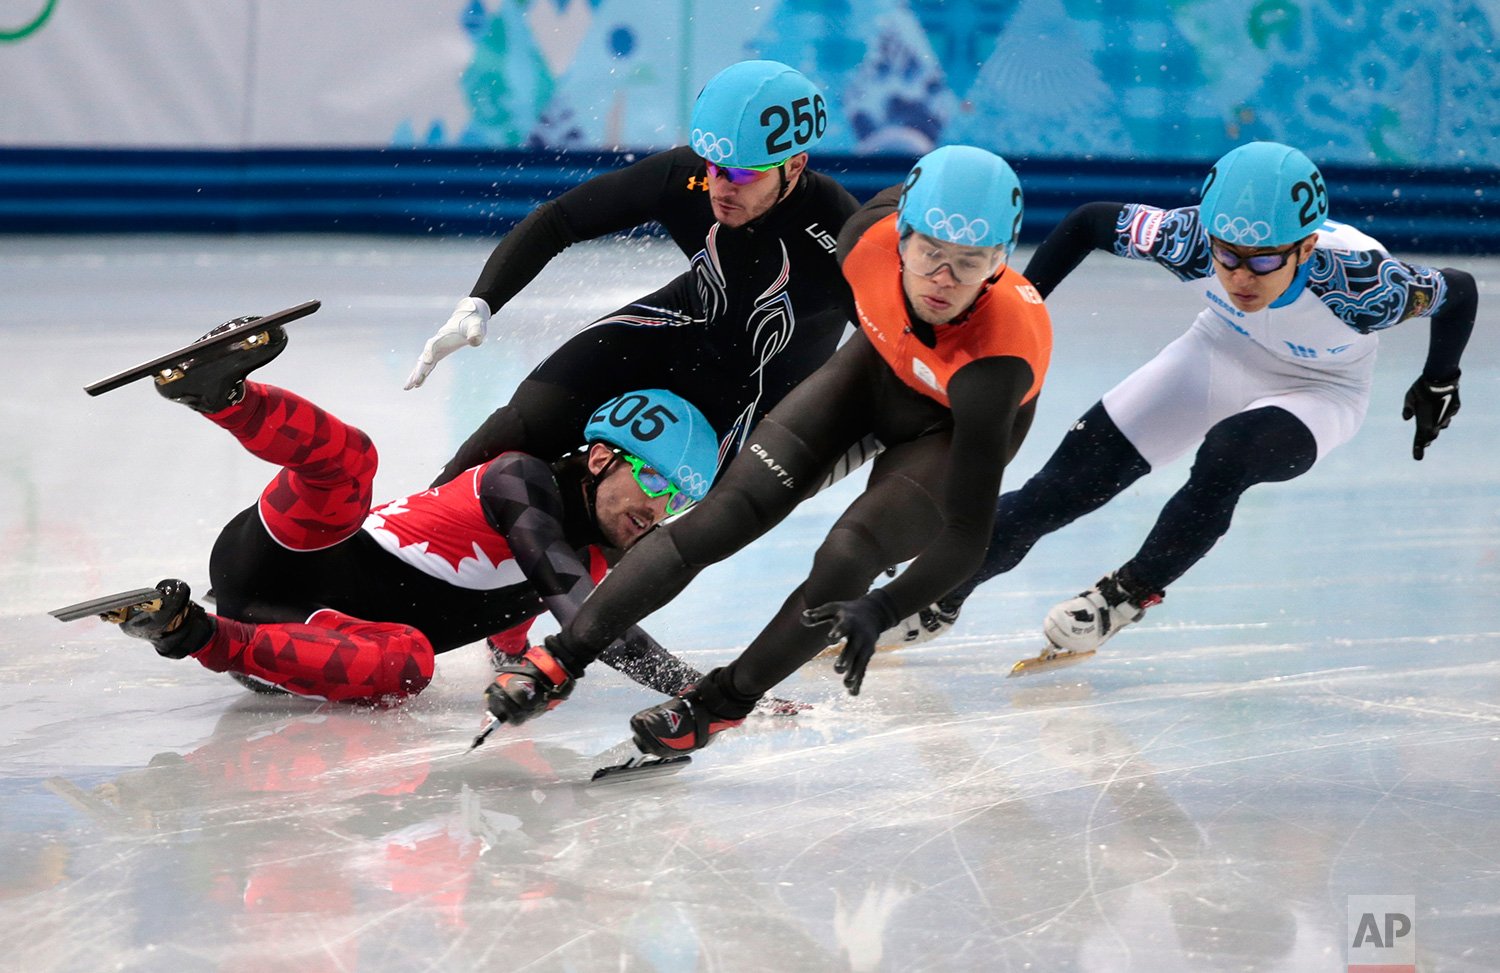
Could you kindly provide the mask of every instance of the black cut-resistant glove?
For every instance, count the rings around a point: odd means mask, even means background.
[[[1403,420],[1417,420],[1413,444],[1413,458],[1419,461],[1423,459],[1425,450],[1437,437],[1440,431],[1447,428],[1452,418],[1460,410],[1459,377],[1456,373],[1450,380],[1437,383],[1421,376],[1414,382],[1405,395],[1402,416]]]
[[[850,695],[859,695],[866,668],[875,651],[876,641],[880,634],[897,623],[900,617],[891,598],[881,589],[875,589],[858,600],[831,602],[803,612],[803,623],[811,627],[827,625],[829,645],[844,639],[845,645],[834,664],[834,670],[844,675],[844,684]]]

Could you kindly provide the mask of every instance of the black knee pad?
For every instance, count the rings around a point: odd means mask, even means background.
[[[1214,426],[1206,436],[1194,460],[1190,480],[1197,487],[1220,493],[1242,491],[1257,483],[1286,481],[1310,470],[1317,457],[1317,441],[1303,422],[1284,409],[1272,406],[1230,416]]]
[[[809,607],[821,605],[833,601],[860,597],[867,591],[872,580],[889,565],[881,544],[875,534],[866,525],[855,523],[840,523],[833,528],[815,555],[812,571],[804,587],[805,598]]]

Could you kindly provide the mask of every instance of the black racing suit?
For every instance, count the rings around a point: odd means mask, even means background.
[[[554,457],[575,446],[590,413],[609,398],[637,388],[665,388],[686,398],[706,415],[723,442],[721,460],[737,451],[753,423],[832,354],[847,322],[848,287],[837,267],[836,235],[859,204],[830,177],[805,169],[792,191],[761,218],[739,229],[718,225],[711,210],[705,163],[685,146],[653,155],[623,169],[596,177],[537,208],[496,247],[471,294],[498,311],[569,244],[656,222],[691,259],[691,268],[663,288],[586,327],[556,350],[521,383],[510,402],[493,413],[460,448],[437,480],[441,482],[508,449]]]

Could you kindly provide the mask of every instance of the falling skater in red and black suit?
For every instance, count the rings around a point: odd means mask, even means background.
[[[167,658],[191,657],[210,670],[231,672],[250,685],[338,701],[389,701],[421,692],[433,676],[434,656],[550,611],[562,625],[571,620],[612,559],[667,516],[684,510],[708,491],[717,463],[718,438],[701,413],[684,399],[663,390],[630,391],[600,406],[579,434],[589,445],[555,461],[519,452],[505,452],[445,484],[371,509],[377,453],[368,436],[292,392],[245,379],[286,347],[285,331],[272,325],[263,342],[193,362],[181,377],[157,385],[162,395],[196,409],[259,458],[281,467],[257,502],[229,521],[214,546],[209,568],[218,613],[204,611],[181,580],[162,581],[160,608],[130,611],[121,626],[125,633],[148,639]],[[658,691],[678,691],[701,676],[636,628],[613,646],[608,661],[630,677]]]

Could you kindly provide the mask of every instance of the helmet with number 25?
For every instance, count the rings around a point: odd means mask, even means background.
[[[1320,171],[1303,152],[1281,143],[1258,141],[1239,146],[1223,156],[1211,169],[1203,184],[1199,218],[1209,235],[1230,244],[1251,247],[1283,246],[1298,242],[1319,229],[1329,212],[1327,191]]]
[[[603,442],[643,461],[645,466],[665,477],[689,503],[703,499],[714,480],[718,464],[719,441],[716,433],[704,415],[689,402],[672,392],[660,388],[626,392],[604,403],[591,416],[584,430],[587,442]],[[674,503],[669,505],[668,512],[675,513],[683,509]],[[647,490],[647,484],[636,470],[637,481]],[[657,495],[648,489],[648,495]]]
[[[690,146],[700,156],[712,164],[741,168],[771,168],[817,145],[826,132],[828,120],[825,98],[813,83],[800,72],[781,62],[766,60],[748,60],[729,66],[710,79],[697,98],[690,124]]]

